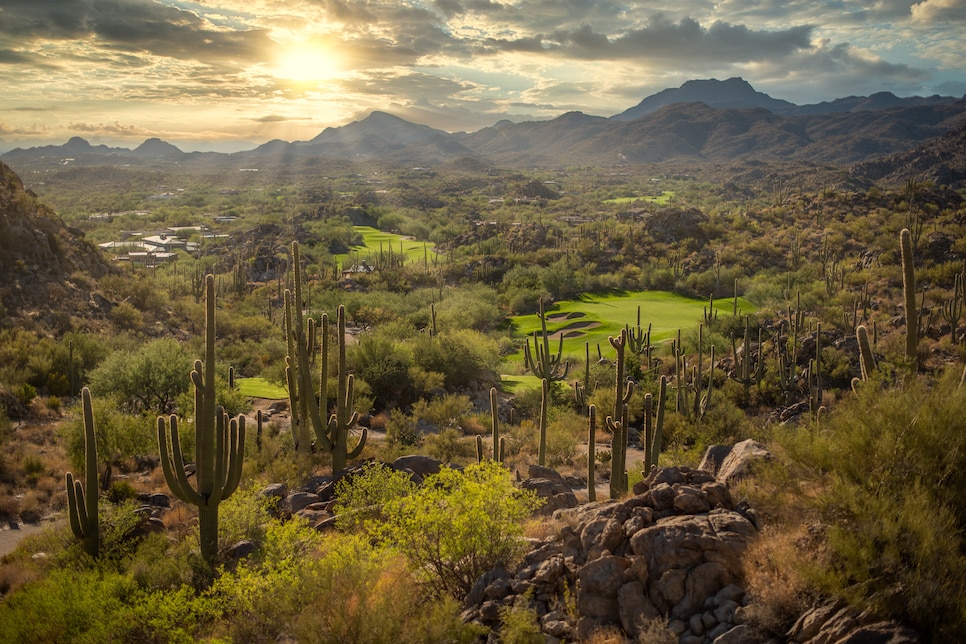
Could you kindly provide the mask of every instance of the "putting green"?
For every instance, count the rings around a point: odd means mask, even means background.
[[[371,264],[375,264],[381,251],[385,258],[391,252],[395,258],[401,251],[407,262],[422,261],[427,258],[432,261],[434,250],[433,244],[392,233],[384,232],[369,226],[353,226],[354,230],[363,235],[363,245],[354,247],[349,253],[334,256],[340,266],[345,266],[347,261],[365,260]]]
[[[546,311],[548,333],[551,337],[551,351],[556,351],[560,335],[564,337],[563,350],[565,355],[584,355],[584,342],[589,342],[594,352],[598,343],[605,352],[611,351],[607,337],[619,335],[625,325],[636,326],[638,305],[641,311],[640,324],[645,330],[650,323],[652,341],[659,342],[671,339],[679,329],[695,328],[701,321],[708,302],[705,298],[692,298],[665,291],[645,291],[614,295],[592,295],[579,300],[558,302],[552,310]],[[528,337],[541,329],[539,317],[534,314],[512,317],[514,332]],[[719,316],[732,314],[734,303],[732,298],[714,301],[714,309],[719,310]],[[742,298],[738,298],[739,314],[754,312],[754,307]],[[512,362],[522,362],[522,351],[508,358]]]
[[[631,203],[640,201],[658,204],[659,205],[665,205],[669,204],[674,195],[674,191],[663,191],[661,195],[657,196],[620,197],[604,200],[602,203],[616,205]]]
[[[252,377],[248,378],[238,378],[236,382],[239,392],[248,397],[275,400],[288,398],[288,394],[287,389],[269,382],[265,379],[260,377]]]

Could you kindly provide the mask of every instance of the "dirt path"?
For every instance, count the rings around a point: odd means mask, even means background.
[[[21,541],[27,537],[39,533],[52,524],[48,522],[36,524],[23,524],[16,528],[5,527],[0,530],[0,558],[14,551]]]

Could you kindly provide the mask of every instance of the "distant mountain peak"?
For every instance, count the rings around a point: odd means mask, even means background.
[[[162,140],[156,137],[153,137],[146,140],[133,151],[133,154],[151,156],[174,156],[183,154],[182,150],[173,145]]]
[[[646,98],[637,105],[620,114],[613,116],[613,120],[628,121],[636,119],[656,111],[665,106],[677,103],[690,103],[699,102],[715,108],[764,108],[774,112],[779,112],[795,107],[792,103],[774,98],[757,91],[741,77],[733,77],[722,81],[715,79],[698,79],[686,81],[681,87],[675,89],[669,88]]]

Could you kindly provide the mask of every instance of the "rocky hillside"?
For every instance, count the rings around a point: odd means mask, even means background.
[[[83,232],[70,228],[49,208],[40,202],[36,195],[25,189],[21,180],[7,165],[0,163],[0,299],[6,324],[16,325],[29,318],[47,329],[61,326],[64,315],[89,313],[99,305],[92,299],[90,281],[106,274],[111,268],[97,248],[85,241]]]
[[[861,163],[852,168],[852,174],[878,180],[885,184],[900,185],[909,180],[929,180],[938,185],[947,185],[955,189],[966,186],[966,120],[957,127],[942,136],[927,142],[908,151]]]

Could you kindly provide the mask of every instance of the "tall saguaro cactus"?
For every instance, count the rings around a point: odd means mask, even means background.
[[[353,410],[354,398],[354,376],[348,372],[346,356],[346,323],[344,306],[339,306],[336,324],[337,330],[336,397],[334,413],[329,414],[328,397],[330,335],[328,314],[323,314],[320,323],[321,348],[320,357],[320,383],[317,395],[313,383],[310,357],[317,344],[314,320],[303,321],[301,298],[301,276],[298,243],[292,242],[293,291],[285,290],[285,327],[288,352],[286,359],[286,375],[292,411],[293,438],[297,450],[307,452],[314,448],[331,454],[333,474],[345,468],[349,460],[358,457],[364,448],[367,438],[367,430],[363,429],[359,442],[350,450],[348,444],[349,432],[358,419],[358,413]],[[314,444],[310,441],[309,430],[310,425],[315,436]]]
[[[217,554],[218,534],[218,505],[236,490],[240,481],[245,448],[245,416],[230,420],[222,407],[216,405],[215,382],[215,306],[214,277],[208,274],[205,281],[206,303],[205,361],[196,360],[190,376],[195,389],[195,455],[196,487],[192,487],[185,470],[185,460],[180,440],[177,416],[173,415],[168,419],[159,416],[157,423],[158,442],[162,468],[166,482],[174,495],[184,502],[197,506],[199,511],[200,543],[202,556],[209,563],[213,562]]]
[[[663,440],[663,430],[667,391],[667,377],[662,375],[660,379],[659,391],[656,414],[656,418],[653,417],[653,396],[649,393],[645,395],[644,411],[645,427],[644,437],[645,447],[645,455],[644,466],[645,474],[653,468],[658,466],[659,456]]]
[[[541,297],[539,304],[539,317],[541,324],[540,338],[534,333],[533,350],[528,337],[524,349],[525,365],[535,377],[545,379],[551,382],[562,380],[566,378],[570,366],[569,362],[562,361],[563,351],[563,334],[560,335],[557,351],[551,354],[543,301]]]
[[[86,553],[95,558],[99,555],[98,483],[95,431],[90,390],[85,386],[81,391],[85,433],[85,474],[87,495],[79,480],[74,480],[71,472],[66,472],[66,486],[70,527],[75,537],[83,541]]]
[[[497,388],[493,387],[489,393],[491,412],[491,427],[492,449],[491,453],[493,461],[503,463],[505,458],[505,438],[500,436],[499,423],[498,396]],[[477,435],[476,439],[477,445],[477,452],[478,462],[482,463],[484,459],[483,440],[482,436]]]
[[[624,384],[625,362],[625,351],[627,344],[627,329],[623,329],[619,337],[610,337],[609,342],[616,351],[616,363],[615,406],[613,415],[605,417],[605,423],[608,429],[612,433],[611,476],[610,486],[611,498],[618,498],[628,491],[628,479],[626,471],[626,464],[628,433],[628,404],[634,391],[634,382],[629,380]]]
[[[900,233],[900,246],[903,276],[903,288],[906,323],[906,346],[905,350],[906,358],[910,363],[912,372],[915,373],[918,369],[918,307],[916,303],[916,285],[912,235],[909,229],[905,228]]]

